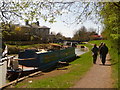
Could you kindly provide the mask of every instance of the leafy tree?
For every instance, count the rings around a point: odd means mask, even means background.
[[[84,22],[84,20],[88,19],[93,20],[94,17],[95,19],[97,15],[98,17],[98,13],[94,11],[99,11],[97,3],[83,2],[64,2],[66,1],[60,2],[59,1],[57,2],[48,0],[44,0],[44,2],[40,1],[41,0],[35,1],[31,0],[27,1],[23,0],[14,1],[10,2],[5,0],[1,0],[0,3],[0,19],[5,22],[6,21],[19,21],[19,19],[27,20],[31,21],[35,19],[37,20],[41,18],[51,23],[55,22],[57,17],[59,16],[68,17],[74,16],[74,18],[67,18],[64,20],[62,20],[66,23],[74,24],[73,23],[79,24],[80,22]],[[90,14],[94,13],[96,14],[92,15]],[[70,19],[73,22],[69,22]],[[89,16],[91,15],[91,17]]]
[[[104,7],[102,9],[100,13],[103,19],[103,21],[102,21],[104,25],[104,31],[102,33],[103,36],[111,40],[113,44],[115,47],[116,48],[118,48],[118,41],[120,40],[120,36],[119,32],[120,24],[119,20],[120,14],[119,15],[120,11],[120,2],[115,2],[117,3],[113,2],[108,2],[110,3],[104,3]]]
[[[86,40],[87,39],[86,35],[87,33],[87,29],[83,26],[78,30],[76,31],[73,37],[74,40]]]
[[[92,28],[89,28],[88,30],[84,27],[86,26],[82,26],[81,28],[76,31],[73,37],[74,40],[87,41],[91,39],[91,35],[99,35],[96,33],[96,29]]]

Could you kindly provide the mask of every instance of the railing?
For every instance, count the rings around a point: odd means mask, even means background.
[[[12,59],[16,56],[10,56],[0,59],[0,62],[9,61],[7,60]]]

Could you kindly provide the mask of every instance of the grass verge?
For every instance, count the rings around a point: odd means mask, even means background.
[[[22,82],[17,84],[15,87],[18,88],[25,86],[23,87],[28,88],[67,88],[72,87],[75,83],[76,82],[89,70],[92,65],[92,60],[91,53],[90,51],[82,55],[74,61],[70,63],[70,65],[65,68],[68,68],[69,72],[62,74],[52,77],[45,78],[43,79],[39,79],[37,80],[33,78],[33,82],[31,83],[26,82],[28,83],[26,83]],[[89,45],[85,45],[88,46],[90,48],[92,47]]]

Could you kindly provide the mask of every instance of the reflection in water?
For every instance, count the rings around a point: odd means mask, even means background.
[[[75,54],[78,56],[83,54],[87,51],[82,51],[81,49],[77,48],[75,48]]]

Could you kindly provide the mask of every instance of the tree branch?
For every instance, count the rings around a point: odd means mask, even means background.
[[[120,2],[118,2],[118,4],[114,2],[115,3],[112,3],[120,9]]]

